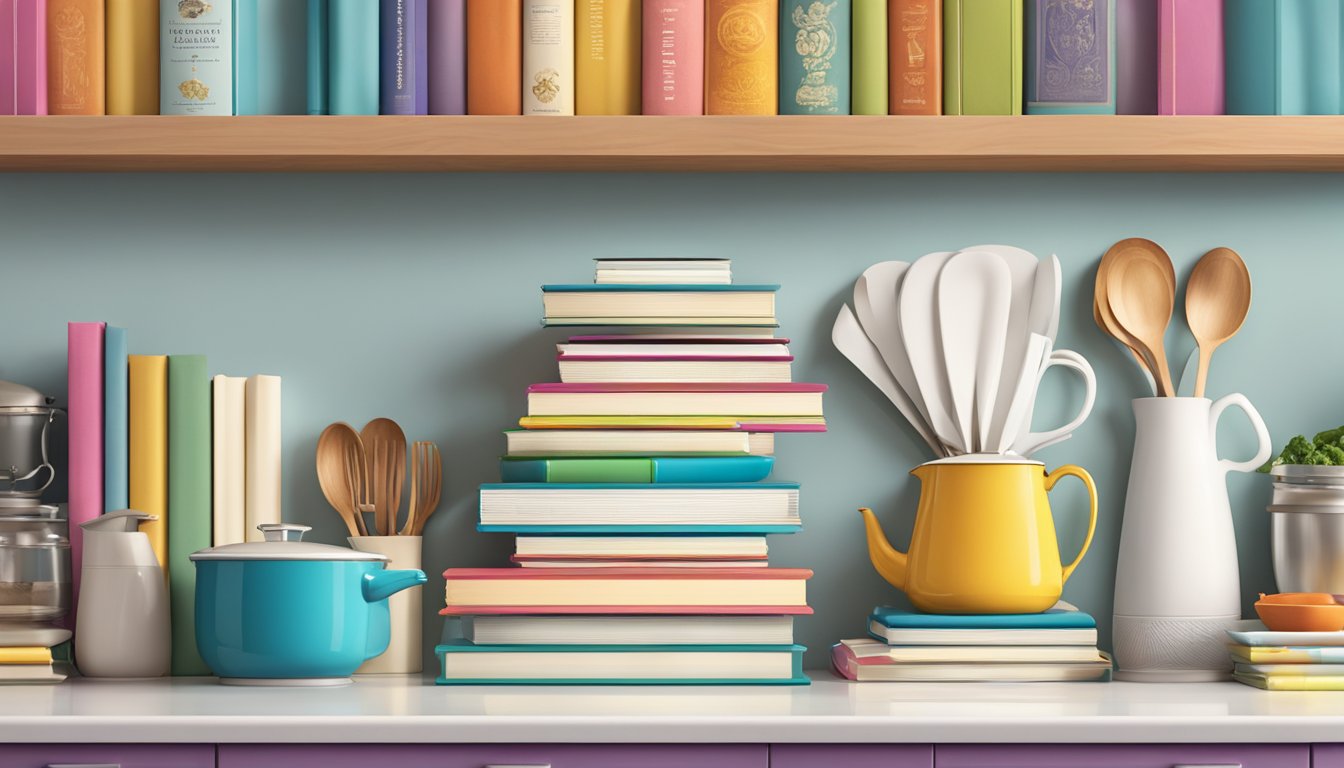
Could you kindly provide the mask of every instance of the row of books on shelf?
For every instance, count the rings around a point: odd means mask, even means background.
[[[895,115],[1064,113],[1139,114],[1338,114],[1341,110],[1341,9],[1335,0],[1086,0],[375,0],[0,0],[0,114],[146,114],[191,115],[321,114],[560,115],[838,114]]]
[[[128,355],[128,331],[99,322],[69,323],[69,515],[74,568],[79,571],[81,524],[109,511],[132,508],[157,517],[142,526],[168,579],[172,628],[172,673],[179,676],[209,674],[197,652],[194,637],[195,572],[188,555],[211,546],[260,540],[256,525],[281,522],[281,378],[267,375],[209,377],[205,355]]]

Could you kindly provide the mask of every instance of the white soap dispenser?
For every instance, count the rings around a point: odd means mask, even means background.
[[[82,574],[75,637],[75,661],[80,672],[87,677],[140,678],[164,676],[169,673],[171,658],[170,609],[166,580],[147,535],[138,531],[141,522],[157,520],[157,516],[133,510],[123,510],[106,514],[84,523]]]

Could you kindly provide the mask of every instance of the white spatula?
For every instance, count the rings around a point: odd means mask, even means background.
[[[1037,389],[1045,359],[1051,348],[1050,339],[1040,334],[1032,333],[1023,360],[1018,363],[1019,375],[1014,387],[1012,398],[1007,407],[1002,409],[1005,415],[1005,427],[995,438],[988,450],[997,453],[1007,453],[1019,435],[1029,429],[1030,423],[1025,421],[1029,416],[1031,405],[1035,400]]]
[[[993,254],[1003,259],[1011,273],[1011,306],[1003,336],[1003,366],[995,399],[996,407],[991,416],[986,443],[990,445],[998,444],[1004,436],[1007,410],[1011,405],[1031,333],[1039,332],[1032,327],[1032,306],[1041,271],[1039,261],[1035,255],[1021,248],[1005,245],[977,245],[962,251],[981,251]],[[987,447],[982,450],[993,450]]]
[[[1005,329],[1008,325],[1013,301],[1013,275],[1006,261],[998,255],[982,251],[962,251],[947,261],[938,278],[938,324],[944,358],[946,379],[951,395],[952,409],[963,443],[976,453],[987,450],[994,408],[1004,367]]]
[[[901,335],[919,391],[927,409],[930,426],[951,455],[966,453],[972,450],[962,436],[950,410],[951,395],[948,388],[938,327],[936,292],[939,273],[945,264],[954,254],[950,252],[937,252],[923,256],[911,264],[900,283],[898,306]]]
[[[909,266],[905,261],[887,261],[870,266],[855,283],[853,294],[854,313],[868,338],[878,350],[887,367],[906,396],[918,411],[923,421],[928,424],[928,413],[918,388],[900,332],[897,300],[900,282]]]

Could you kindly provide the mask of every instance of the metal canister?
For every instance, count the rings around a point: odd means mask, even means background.
[[[48,622],[64,616],[71,609],[71,556],[67,520],[59,506],[39,505],[21,512],[11,510],[0,514],[0,621]]]
[[[1272,469],[1273,495],[1268,510],[1271,516],[1271,534],[1273,567],[1278,588],[1280,592],[1320,592],[1344,595],[1344,467],[1332,466],[1282,465]]]

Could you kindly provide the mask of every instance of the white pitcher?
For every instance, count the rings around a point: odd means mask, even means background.
[[[1206,398],[1155,397],[1134,400],[1136,434],[1117,567],[1114,604],[1113,649],[1118,668],[1117,679],[1159,682],[1227,679],[1231,667],[1224,630],[1241,618],[1241,594],[1235,536],[1226,485],[1227,472],[1252,472],[1267,460],[1271,452],[1270,436],[1259,414],[1243,394],[1231,394],[1212,403]],[[1216,457],[1216,434],[1220,415],[1232,405],[1246,413],[1260,442],[1255,458],[1239,462]]]

